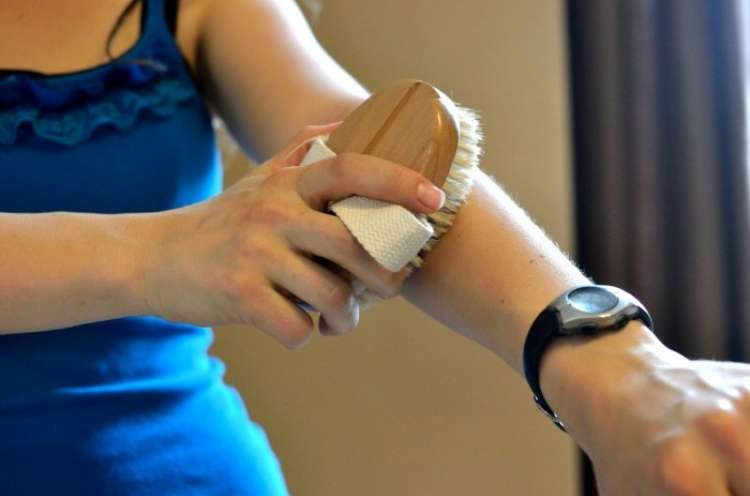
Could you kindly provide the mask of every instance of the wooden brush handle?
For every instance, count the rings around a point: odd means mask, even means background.
[[[453,102],[444,94],[424,81],[412,79],[398,80],[374,94],[350,114],[333,132],[325,144],[335,153],[352,152],[376,156],[408,167],[419,172],[437,186],[442,187],[449,173],[456,153],[460,133]]]

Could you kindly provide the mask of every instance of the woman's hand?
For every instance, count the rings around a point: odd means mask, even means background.
[[[568,383],[572,388],[566,393],[557,393],[556,399],[570,420],[565,419],[570,433],[591,458],[601,496],[642,495],[750,496],[750,365],[737,363],[688,359],[666,348],[635,325],[622,335],[615,334],[595,339],[569,352],[589,357],[585,370],[577,370],[578,379]],[[573,394],[579,401],[565,401],[562,394]]]
[[[623,383],[620,400],[612,405],[618,411],[613,413],[615,421],[599,438],[591,453],[599,486],[603,496],[625,494],[740,496],[750,496],[750,366],[737,363],[686,360],[682,362],[657,365],[647,373]]]
[[[380,296],[387,298],[398,294],[408,269],[395,273],[382,268],[361,246],[337,217],[323,212],[330,201],[356,195],[397,203],[418,214],[434,211],[421,203],[417,194],[418,185],[432,183],[417,172],[391,162],[363,155],[344,154],[304,166],[298,166],[315,136],[329,134],[338,124],[307,127],[281,152],[252,171],[220,195],[200,203],[164,212],[166,226],[148,263],[150,270],[145,286],[147,304],[154,314],[173,321],[193,323],[199,325],[244,324],[256,326],[291,348],[305,344],[314,328],[314,321],[296,303],[305,301],[321,312],[320,331],[324,334],[343,334],[353,329],[358,322],[359,310],[350,282],[349,273]]]

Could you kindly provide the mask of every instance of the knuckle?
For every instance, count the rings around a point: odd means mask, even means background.
[[[251,260],[257,263],[262,262],[261,267],[265,263],[274,263],[279,256],[278,251],[269,236],[258,235],[257,237],[248,239],[245,249],[244,256],[245,260]]]
[[[277,201],[274,199],[278,198],[279,190],[292,190],[298,187],[299,181],[305,167],[294,167],[278,167],[269,171],[257,188],[265,198],[265,201]]]
[[[232,301],[239,302],[252,302],[262,297],[261,286],[248,281],[246,276],[240,271],[235,271],[222,278],[222,282],[224,290],[224,294],[228,296]],[[248,313],[247,311],[242,313]]]
[[[726,437],[727,436],[735,436],[739,434],[741,427],[738,416],[734,412],[726,410],[715,410],[705,414],[696,420],[697,426],[706,434],[710,436]]]
[[[332,177],[336,179],[343,179],[348,175],[354,155],[349,152],[344,152],[335,156],[328,162],[329,172]]]
[[[262,178],[262,188],[269,188],[274,186],[286,179],[289,175],[289,171],[295,169],[288,167],[278,167],[280,168],[275,168],[269,171],[266,176]]]
[[[265,189],[269,189],[277,185],[288,177],[297,168],[293,167],[280,167],[270,167],[264,170],[263,174],[259,174],[257,178],[254,178],[256,182],[255,184]],[[278,162],[281,158],[276,158],[269,162]]]
[[[289,206],[282,202],[278,201],[265,200],[258,203],[251,209],[254,220],[267,226],[276,228],[286,226],[291,222],[294,217],[292,210]]]
[[[653,461],[656,472],[657,484],[671,495],[687,496],[698,494],[699,482],[696,477],[698,473],[698,461],[691,443],[681,439],[674,439],[664,443],[657,452]]]
[[[722,410],[717,410],[704,415],[696,421],[698,429],[709,439],[723,452],[731,458],[740,460],[747,462],[750,457],[749,450],[746,445],[745,434],[746,427],[740,415],[736,411]]]
[[[277,328],[278,330],[277,335],[280,336],[280,340],[287,349],[297,349],[306,343],[311,335],[312,331],[310,326],[297,323],[288,322],[286,323],[280,323]]]

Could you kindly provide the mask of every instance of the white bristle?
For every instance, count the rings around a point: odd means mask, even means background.
[[[423,263],[423,259],[427,252],[436,244],[439,239],[451,226],[458,210],[464,203],[472,187],[475,173],[479,165],[482,150],[480,144],[483,138],[477,113],[472,109],[456,105],[457,119],[459,123],[459,137],[457,151],[448,176],[443,186],[446,197],[445,205],[439,210],[427,215],[428,220],[434,227],[435,233],[410,263],[412,267],[419,268]]]

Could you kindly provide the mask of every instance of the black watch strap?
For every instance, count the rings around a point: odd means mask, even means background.
[[[543,354],[551,342],[558,337],[574,335],[589,335],[608,330],[620,329],[633,319],[640,320],[649,328],[653,328],[652,320],[649,314],[636,299],[632,308],[634,312],[623,314],[618,322],[606,328],[589,327],[577,332],[563,331],[560,315],[554,303],[547,307],[540,313],[532,324],[525,341],[523,353],[524,371],[528,383],[534,396],[535,405],[562,431],[567,432],[564,424],[547,402],[541,390],[540,381],[540,366]]]
[[[540,363],[542,354],[552,339],[558,336],[558,330],[559,324],[557,311],[552,308],[546,308],[537,317],[531,326],[525,342],[523,355],[525,376],[534,396],[535,403],[561,431],[567,432],[562,421],[554,412],[542,394],[540,383]]]

